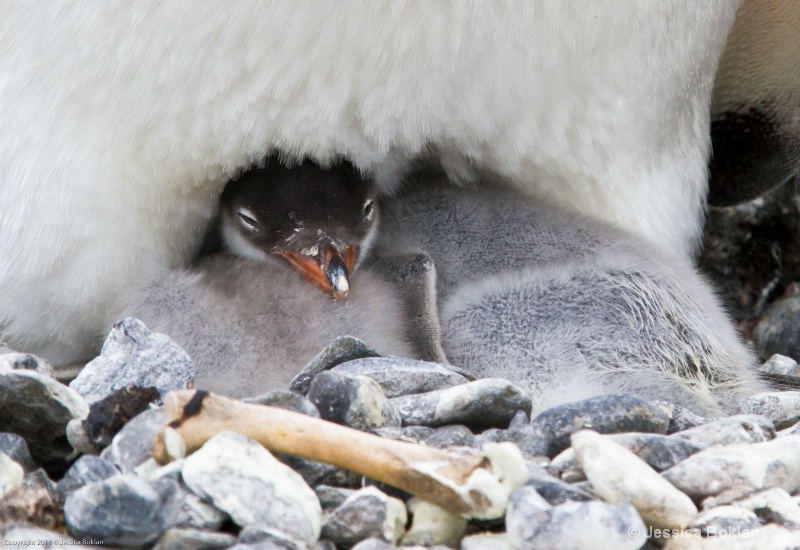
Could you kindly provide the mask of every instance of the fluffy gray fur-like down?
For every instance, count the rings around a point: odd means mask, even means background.
[[[444,352],[452,363],[482,377],[501,376],[526,386],[533,393],[535,410],[604,393],[626,391],[648,398],[669,400],[706,415],[735,410],[737,397],[764,389],[753,373],[755,356],[743,345],[706,281],[686,261],[630,235],[557,206],[512,192],[465,191],[441,188],[418,191],[385,206],[379,247],[385,252],[421,250],[433,257],[438,279],[438,303]]]
[[[348,334],[360,338],[381,353],[412,356],[412,348],[404,338],[404,315],[401,303],[394,288],[366,270],[359,270],[353,275],[354,287],[347,301],[333,300],[286,266],[275,263],[261,263],[222,254],[206,258],[192,269],[174,271],[127,296],[119,309],[119,317],[136,316],[152,330],[167,334],[188,352],[197,367],[196,387],[235,397],[249,397],[274,389],[286,389],[292,378],[318,353],[336,337]]]

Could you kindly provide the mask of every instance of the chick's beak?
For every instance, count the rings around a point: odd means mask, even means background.
[[[271,253],[284,259],[296,270],[327,293],[331,294],[336,299],[343,299],[347,297],[350,289],[349,278],[355,265],[358,249],[357,245],[351,245],[342,251],[327,237],[317,242],[315,246],[297,252],[278,247],[272,248]]]

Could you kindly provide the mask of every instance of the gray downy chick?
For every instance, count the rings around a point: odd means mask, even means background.
[[[251,170],[227,187],[221,199],[218,235],[226,252],[204,256],[192,268],[173,271],[124,297],[118,316],[138,316],[150,329],[167,334],[187,350],[197,367],[196,387],[235,397],[252,396],[273,389],[287,388],[294,375],[335,337],[347,334],[360,338],[382,353],[407,356],[414,354],[405,336],[405,312],[395,287],[371,273],[356,268],[374,233],[377,212],[373,203],[373,183],[346,163],[325,171],[310,161],[291,169],[280,166]]]
[[[533,393],[535,410],[605,393],[627,391],[649,399],[667,399],[703,414],[713,415],[736,410],[738,397],[765,390],[754,371],[755,355],[741,342],[708,283],[686,261],[636,237],[548,202],[512,191],[486,190],[466,191],[443,186],[434,188],[428,187],[382,205],[382,220],[374,256],[424,252],[431,256],[436,268],[438,309],[443,350],[449,361],[479,377],[500,376],[524,385]]]

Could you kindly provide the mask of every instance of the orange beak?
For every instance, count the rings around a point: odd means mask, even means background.
[[[328,242],[317,246],[317,252],[313,254],[305,254],[276,247],[272,249],[271,253],[284,259],[293,268],[328,294],[332,295],[336,299],[342,299],[348,297],[350,288],[349,277],[355,265],[358,247],[352,244],[344,251],[344,257],[334,245]]]

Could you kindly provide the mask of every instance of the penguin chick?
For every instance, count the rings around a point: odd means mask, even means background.
[[[330,300],[282,263],[255,262],[226,254],[205,257],[191,269],[173,271],[127,296],[120,309],[119,317],[134,316],[142,320],[150,329],[167,334],[187,351],[196,366],[196,387],[238,398],[254,396],[273,389],[286,389],[294,376],[336,336],[351,335],[361,339],[382,354],[413,356],[413,350],[404,337],[404,310],[394,288],[366,270],[359,270],[354,277],[354,284],[347,300]]]
[[[249,170],[236,180],[228,184],[221,197],[218,230],[222,246],[231,253],[265,263],[279,257],[327,293],[338,299],[347,297],[350,288],[349,277],[371,244],[377,223],[377,211],[374,205],[375,187],[371,179],[363,178],[351,164],[343,162],[325,170],[312,161],[305,161],[299,165],[290,167],[280,164]]]
[[[382,224],[376,246],[376,255],[418,252],[430,254],[435,265],[443,350],[452,363],[480,377],[500,376],[524,385],[533,393],[535,410],[604,393],[626,391],[651,399],[667,399],[706,415],[735,410],[738,397],[764,390],[754,373],[755,356],[742,344],[708,284],[688,262],[634,236],[545,201],[530,198],[513,191],[470,191],[441,188],[419,190],[382,206]]]

